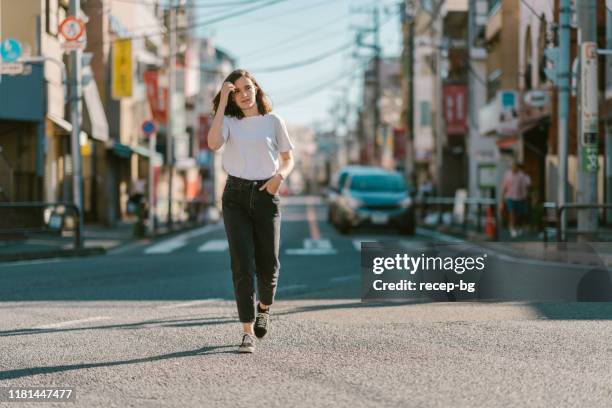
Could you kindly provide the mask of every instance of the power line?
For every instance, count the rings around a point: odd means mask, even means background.
[[[346,50],[346,48],[353,44],[352,42],[348,42],[334,49],[308,59],[293,63],[279,66],[260,68],[256,68],[250,69],[254,72],[263,73],[274,72],[298,68],[309,65],[313,64],[338,53]]]
[[[351,78],[358,73],[357,67],[351,67],[350,69],[344,70],[339,75],[334,77],[330,80],[323,83],[300,92],[301,93],[294,94],[284,98],[277,104],[284,105],[288,105],[295,102],[300,101],[317,93],[325,90],[331,85],[340,80],[344,78]]]
[[[529,3],[524,0],[521,0],[521,3],[529,9],[537,18],[541,18],[541,15],[538,15],[537,13]]]
[[[344,28],[335,30],[331,32],[321,32],[316,28],[308,29],[307,32],[301,31],[295,35],[281,41],[249,53],[244,54],[240,56],[241,59],[251,57],[261,58],[263,56],[269,55],[288,48],[293,48],[307,40],[312,43],[322,37],[331,37],[345,30]],[[313,34],[324,34],[321,36],[317,36],[311,40],[310,37]],[[320,26],[321,27],[329,25],[327,21],[326,23]],[[337,22],[337,18],[333,20]]]
[[[227,13],[205,21],[201,21],[181,27],[176,28],[173,32],[177,33],[182,32],[205,25],[211,24],[237,17],[241,15],[283,2],[288,0],[272,0],[267,2],[250,8],[244,9],[231,13]],[[170,32],[170,30],[163,30],[157,33],[137,34],[121,37],[119,38],[128,39],[144,39],[164,35]],[[107,41],[101,41],[103,42],[93,43],[93,45],[102,45],[108,43]],[[150,27],[139,27],[139,29],[154,28],[158,26],[152,26]]]
[[[280,17],[284,17],[290,14],[318,7],[322,5],[326,5],[331,3],[333,1],[338,1],[336,0],[325,0],[315,3],[308,4],[301,7],[296,8],[292,8],[291,10],[276,14],[275,14],[258,19],[255,21],[243,24],[245,26],[259,23],[263,21],[266,21]]]
[[[241,1],[237,0],[238,1],[232,1],[217,3],[207,3],[185,4],[180,7],[192,9],[211,8],[228,7],[232,6],[247,5],[263,1],[265,0],[245,0]],[[135,4],[139,4],[149,6],[156,6],[158,5],[167,8],[157,1],[153,0],[112,0],[121,3]]]

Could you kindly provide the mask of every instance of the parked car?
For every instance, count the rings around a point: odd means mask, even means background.
[[[332,221],[343,234],[349,232],[352,228],[356,228],[364,225],[394,227],[398,228],[401,233],[412,235],[415,231],[415,215],[411,189],[406,184],[402,175],[396,172],[390,172],[379,169],[369,171],[364,169],[358,171],[350,172],[340,193],[336,199],[336,205]]]
[[[379,172],[385,173],[385,170],[381,168],[372,166],[354,165],[349,165],[341,168],[339,171],[335,173],[330,182],[330,185],[327,190],[328,218],[328,222],[334,224],[334,220],[336,219],[336,213],[338,205],[338,200],[341,196],[341,192],[349,175],[353,173],[364,172],[368,173]]]

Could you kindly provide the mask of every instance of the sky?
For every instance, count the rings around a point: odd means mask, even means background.
[[[354,106],[360,95],[361,72],[359,68],[372,54],[372,49],[355,47],[355,32],[358,27],[365,29],[373,27],[373,6],[379,6],[381,23],[380,38],[383,56],[399,56],[401,47],[400,23],[397,0],[281,0],[277,3],[260,9],[199,27],[198,34],[213,38],[216,45],[237,59],[238,66],[251,72],[272,101],[274,110],[289,124],[311,125],[326,129],[330,126],[330,110],[338,100],[349,100]],[[230,15],[271,0],[260,0],[248,4],[226,5],[230,3],[241,3],[240,0],[226,0],[224,6],[210,6],[224,3],[219,0],[195,0],[198,21],[214,20],[215,16]],[[314,59],[325,54],[333,54],[315,63],[272,72],[266,70]],[[363,42],[367,44],[373,43],[373,35],[367,35]],[[354,58],[353,54],[357,52],[363,58]]]

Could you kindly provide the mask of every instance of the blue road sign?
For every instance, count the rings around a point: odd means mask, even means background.
[[[154,122],[150,120],[148,120],[143,122],[142,127],[143,132],[148,136],[155,132],[156,131],[156,127]]]
[[[3,40],[0,44],[0,54],[2,58],[3,62],[11,63],[17,61],[21,55],[22,49],[20,42],[12,38],[7,38],[9,39]]]

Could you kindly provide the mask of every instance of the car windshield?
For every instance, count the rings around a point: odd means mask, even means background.
[[[350,182],[350,190],[361,191],[392,192],[401,192],[406,190],[406,185],[400,175],[390,175],[382,174],[380,175],[357,175],[353,176]]]

